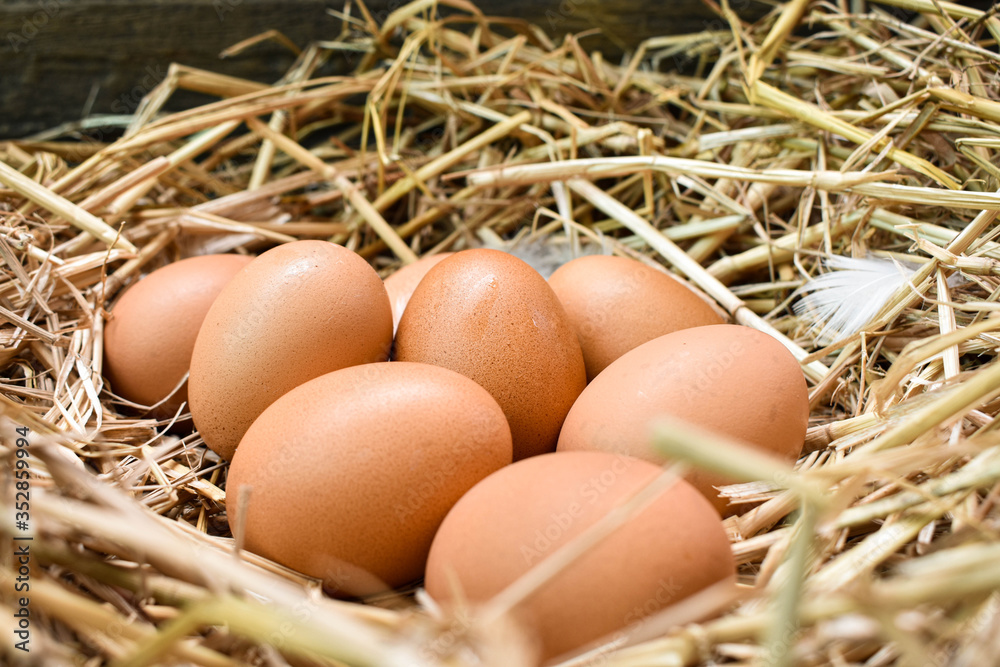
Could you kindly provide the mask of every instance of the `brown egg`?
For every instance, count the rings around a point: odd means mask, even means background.
[[[299,386],[267,407],[244,436],[231,465],[227,483],[227,513],[232,528],[244,524],[245,548],[323,581],[331,592],[341,595],[363,595],[406,584],[421,576],[435,531],[452,505],[478,481],[512,461],[510,432],[499,406],[485,390],[464,376],[436,366],[399,362],[360,365],[327,374]],[[245,517],[239,516],[241,489],[249,489]]]
[[[310,379],[347,366],[386,360],[391,346],[392,318],[387,295],[377,272],[354,252],[329,242],[308,240],[289,243],[271,249],[254,260],[220,294],[205,319],[194,347],[189,386],[190,403],[194,422],[209,448],[230,460],[241,438],[259,414],[280,396]]]
[[[616,359],[641,344],[671,332],[692,327],[724,323],[723,318],[706,302],[680,281],[630,258],[594,255],[576,258],[557,269],[549,279],[549,284],[558,296],[581,343],[589,381]]]
[[[175,392],[189,370],[196,337],[208,310],[223,288],[253,258],[234,254],[197,256],[177,261],[152,272],[125,291],[113,307],[104,332],[104,371],[113,391],[129,401],[149,406],[165,401],[151,412],[155,416],[165,418],[173,416],[187,399],[188,392],[186,383]]]
[[[650,440],[650,422],[662,415],[682,418],[697,426],[710,430],[793,462],[803,447],[809,413],[807,386],[799,363],[781,343],[764,333],[743,326],[723,324],[682,330],[652,340],[623,355],[589,384],[568,415],[559,438],[558,451],[591,450],[624,453],[661,464],[665,459],[653,450]],[[727,504],[714,487],[731,482],[711,473],[695,472],[687,477],[723,513]]]
[[[501,251],[485,249],[459,251],[432,268],[416,288],[401,320],[395,342],[395,359],[440,365],[467,376],[486,388],[502,407],[512,430],[515,460],[554,450],[563,418],[586,383],[582,352],[558,299],[541,276],[523,261]]]
[[[393,313],[393,320],[394,332],[398,327],[399,321],[415,288],[431,268],[447,257],[452,256],[452,252],[444,252],[436,255],[426,256],[411,264],[402,267],[384,279],[384,284],[389,297]]]
[[[496,472],[477,484],[452,508],[435,537],[428,560],[425,584],[428,593],[438,602],[448,602],[456,593],[475,603],[487,601],[621,505],[660,474],[660,467],[631,457],[595,452],[570,452],[544,455],[521,461]],[[713,584],[735,577],[735,563],[719,515],[699,492],[681,479],[601,542],[564,569],[514,610],[525,628],[536,633],[543,659],[549,659],[617,631],[634,629],[647,616]]]

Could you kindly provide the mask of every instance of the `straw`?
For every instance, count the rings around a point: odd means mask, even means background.
[[[938,0],[782,3],[755,23],[736,17],[737,3],[706,4],[721,18],[702,33],[654,37],[620,59],[593,50],[592,36],[552,34],[518,19],[491,18],[469,2],[419,0],[380,14],[357,2],[330,13],[344,24],[327,42],[297,46],[273,30],[249,37],[225,52],[229,57],[266,40],[289,47],[297,61],[280,81],[266,84],[176,64],[129,116],[94,116],[0,146],[0,449],[13,462],[20,428],[30,430],[33,658],[69,664],[480,665],[533,666],[529,636],[512,620],[531,597],[624,524],[683,469],[700,468],[731,480],[719,490],[735,513],[722,522],[737,564],[737,591],[709,588],[564,658],[563,667],[727,664],[816,665],[988,664],[995,654],[1000,506],[1000,231],[1000,96],[995,87],[1000,22],[995,13]],[[247,550],[226,519],[226,465],[190,430],[185,409],[160,422],[124,398],[103,378],[105,317],[124,288],[161,266],[195,255],[223,252],[253,255],[299,239],[332,240],[358,252],[384,277],[424,256],[483,245],[504,248],[529,243],[548,259],[607,251],[676,273],[735,323],[769,333],[800,361],[809,391],[810,416],[799,461],[779,460],[738,440],[681,423],[659,424],[650,441],[677,466],[491,599],[442,608],[414,584],[376,599],[344,602],[324,596],[319,582]],[[826,346],[812,337],[820,322],[793,309],[797,289],[826,269],[828,256],[887,258],[914,266],[912,275],[866,324]],[[9,558],[0,565],[0,585],[7,591],[18,574]],[[183,90],[213,99],[173,112]],[[20,600],[0,599],[8,632]],[[728,422],[724,408],[705,404],[709,421]],[[24,535],[5,517],[0,529],[7,538]],[[20,657],[8,641],[2,659]],[[572,20],[593,17],[581,4]]]
[[[81,230],[86,232],[109,246],[116,246],[129,251],[135,251],[135,247],[125,239],[119,237],[117,232],[103,221],[90,213],[25,176],[0,160],[0,182],[17,193],[41,207],[66,220]]]

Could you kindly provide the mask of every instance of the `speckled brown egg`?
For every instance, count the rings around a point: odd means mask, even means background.
[[[436,366],[399,362],[360,365],[329,373],[297,387],[267,408],[247,431],[232,462],[226,486],[228,519],[235,530],[243,524],[245,548],[323,581],[330,592],[340,595],[364,595],[402,585],[421,577],[434,533],[450,508],[475,483],[512,461],[510,432],[502,412],[488,392],[464,376]],[[240,494],[246,492],[246,516],[241,516]]]
[[[576,258],[557,269],[549,279],[549,284],[558,296],[581,343],[589,381],[616,359],[641,344],[671,332],[692,327],[724,323],[723,319],[709,304],[681,282],[665,273],[630,258],[594,255]]]
[[[555,294],[540,275],[523,261],[501,251],[485,249],[459,251],[431,269],[417,287],[401,319],[395,341],[395,359],[443,366],[469,377],[487,389],[505,412],[512,432],[515,460],[554,450],[562,420],[587,381],[579,343]]]
[[[434,255],[425,256],[414,262],[399,269],[384,279],[384,283],[392,307],[394,331],[398,328],[398,324],[413,292],[419,283],[431,268],[435,266],[441,261],[454,253],[444,252]]]
[[[450,511],[434,539],[427,565],[425,587],[433,599],[446,604],[456,593],[473,602],[486,602],[620,506],[661,473],[659,466],[630,457],[597,452],[571,452],[544,455],[521,461],[494,473],[472,488]],[[689,484],[680,479],[609,536],[566,567],[539,590],[515,608],[515,616],[537,639],[543,661],[608,635],[641,624],[645,617],[715,583],[735,580],[735,563],[719,516],[709,502]]]
[[[665,459],[650,446],[650,422],[663,415],[675,417],[794,462],[803,445],[809,417],[809,404],[806,382],[799,363],[780,342],[766,334],[747,327],[723,324],[682,330],[658,338],[637,347],[611,364],[587,386],[568,415],[559,438],[558,451],[591,450],[622,453],[660,463]],[[727,504],[714,487],[731,482],[716,475],[698,471],[687,477],[721,512],[728,513]]]
[[[162,418],[172,417],[188,398],[187,383],[181,384],[189,370],[195,341],[200,327],[210,307],[224,287],[253,258],[245,256],[227,254],[198,256],[177,261],[154,271],[127,289],[113,306],[104,331],[104,373],[115,393],[132,402],[147,406],[157,405],[151,414]]]
[[[282,244],[260,255],[223,289],[209,311],[194,345],[189,386],[190,405],[194,422],[208,447],[230,460],[241,438],[257,416],[280,396],[310,379],[348,366],[386,360],[391,346],[392,318],[387,294],[378,275],[366,261],[351,251],[332,243],[308,240]]]

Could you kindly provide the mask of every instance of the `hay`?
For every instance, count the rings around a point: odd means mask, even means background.
[[[566,664],[647,665],[749,664],[980,665],[996,662],[1000,622],[1000,476],[998,322],[1000,255],[994,225],[1000,206],[997,17],[938,0],[892,0],[877,8],[861,2],[790,2],[752,26],[723,11],[730,29],[651,40],[620,65],[587,51],[582,36],[554,44],[538,29],[515,20],[489,20],[464,0],[449,0],[445,19],[428,0],[399,8],[379,26],[362,6],[345,9],[343,34],[303,50],[288,75],[273,87],[175,65],[131,117],[92,119],[33,138],[0,143],[0,359],[4,363],[0,418],[3,450],[14,469],[19,428],[30,428],[30,531],[14,526],[14,478],[8,474],[1,529],[9,538],[31,534],[32,661],[47,664],[497,664],[525,664],[524,648],[503,613],[640,505],[640,496],[475,616],[446,617],[409,595],[360,604],[324,599],[315,582],[236,549],[224,517],[224,465],[193,435],[180,438],[109,391],[101,377],[103,308],[142,273],[190,253],[255,252],[296,238],[330,238],[369,258],[383,275],[428,253],[517,236],[576,251],[593,244],[664,263],[709,295],[738,322],[776,335],[798,356],[810,381],[813,410],[806,448],[795,470],[763,458],[736,456],[709,435],[665,429],[657,442],[680,462],[724,470],[738,480],[724,493],[751,509],[725,521],[741,571],[737,597],[711,589],[654,616]],[[920,267],[862,332],[821,348],[809,335],[814,323],[793,313],[790,296],[833,255],[905,255]],[[18,565],[12,540],[0,559],[0,626],[8,639],[16,628]],[[178,113],[163,113],[163,104],[181,88],[215,95],[218,101]],[[354,64],[349,76],[316,77],[319,66],[336,55]],[[85,133],[116,125],[124,136],[111,142],[90,140]],[[7,639],[0,644],[10,662],[26,657]],[[920,13],[909,22],[896,8]]]

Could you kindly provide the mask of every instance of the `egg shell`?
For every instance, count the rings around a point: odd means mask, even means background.
[[[501,409],[485,390],[460,374],[435,366],[393,361],[352,367],[318,377],[285,394],[262,413],[245,435],[230,466],[226,488],[228,518],[234,529],[239,524],[240,488],[250,488],[244,521],[246,549],[321,580],[332,594],[360,596],[402,585],[421,577],[433,536],[450,507],[475,483],[512,461],[511,435]]]
[[[424,582],[428,593],[438,602],[447,603],[456,593],[473,602],[485,602],[620,506],[662,473],[658,466],[630,457],[599,452],[552,453],[520,461],[491,475],[474,487],[449,512],[433,541]],[[718,513],[700,493],[681,479],[517,607],[517,615],[525,628],[536,633],[543,659],[552,658],[628,626],[657,611],[717,582],[735,580],[735,561]]]
[[[475,249],[458,252],[433,267],[418,285],[402,317],[395,339],[395,359],[443,366],[467,376],[486,388],[500,405],[510,423],[516,460],[554,450],[564,416],[587,382],[580,345],[555,294],[541,276],[524,261],[498,250]]]
[[[623,453],[661,464],[666,459],[652,449],[650,425],[659,416],[673,416],[778,456],[790,462],[795,460],[803,447],[809,414],[807,384],[798,362],[782,344],[769,335],[747,327],[724,324],[682,330],[662,336],[637,347],[611,364],[587,386],[569,413],[560,434],[558,450],[563,452],[586,450]],[[732,482],[709,472],[695,471],[686,476],[723,513],[730,513],[715,487]]]
[[[393,313],[393,320],[394,332],[414,290],[430,269],[444,259],[452,255],[451,251],[433,255],[425,256],[414,262],[402,267],[384,279],[384,284],[388,294]]]
[[[244,433],[263,410],[280,396],[310,379],[348,366],[386,360],[391,347],[392,317],[387,294],[378,275],[366,261],[351,251],[329,242],[308,240],[280,245],[260,255],[223,289],[207,314],[194,346],[189,385],[190,406],[194,422],[209,448],[230,460]]]
[[[111,309],[110,316],[104,330],[104,373],[115,393],[130,401],[148,406],[164,402],[151,411],[155,417],[172,417],[187,399],[188,393],[186,383],[173,393],[188,372],[198,331],[210,307],[226,284],[251,261],[252,257],[230,254],[191,257],[174,262],[152,272],[125,290]]]
[[[589,381],[595,377],[613,361],[635,347],[665,334],[686,328],[724,323],[724,319],[705,301],[680,281],[663,272],[630,258],[611,256],[592,255],[575,258],[557,269],[549,279],[549,284],[558,296],[581,343]]]

